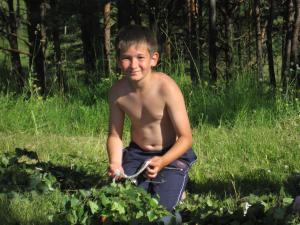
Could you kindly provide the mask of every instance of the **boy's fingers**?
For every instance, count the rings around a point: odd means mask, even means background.
[[[150,178],[155,178],[156,177],[158,172],[157,169],[158,168],[152,167],[154,168],[148,167],[146,173],[147,177]]]
[[[151,179],[156,177],[157,175],[157,173],[148,173],[146,174],[148,178],[152,178]]]

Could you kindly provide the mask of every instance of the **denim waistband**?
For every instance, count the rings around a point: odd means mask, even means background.
[[[162,152],[164,153],[168,151],[172,146],[167,147],[160,150],[146,150],[142,148],[137,144],[135,142],[131,141],[129,144],[129,148],[134,148],[142,150],[146,152],[153,153],[157,153]]]
[[[163,148],[162,150],[145,150],[143,149],[138,145],[134,142],[130,142],[129,146],[126,149],[129,151],[137,151],[141,152],[139,154],[151,156],[161,156],[168,151],[171,147],[171,146],[167,148]],[[197,157],[192,148],[190,148],[180,157],[179,158],[179,159],[185,161],[190,167],[197,159]]]

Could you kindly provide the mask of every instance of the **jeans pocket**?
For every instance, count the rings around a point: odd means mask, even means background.
[[[181,171],[182,173],[186,173],[188,171],[189,167],[187,163],[182,160],[178,159],[174,161],[163,169],[172,170]]]

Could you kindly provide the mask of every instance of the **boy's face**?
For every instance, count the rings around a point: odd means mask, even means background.
[[[154,52],[151,56],[146,43],[139,43],[137,44],[131,45],[128,49],[124,49],[120,51],[120,56],[118,62],[119,66],[123,73],[126,77],[133,81],[137,81],[141,80],[152,72],[152,67],[156,66],[158,59],[159,56],[157,52]]]

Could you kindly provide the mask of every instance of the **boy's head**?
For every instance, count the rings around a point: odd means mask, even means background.
[[[150,29],[142,26],[136,25],[129,25],[124,27],[119,31],[117,38],[117,43],[116,48],[118,58],[120,55],[120,51],[123,50],[123,51],[127,49],[131,46],[137,44],[147,44],[150,55],[154,54],[153,53],[158,51],[158,46],[156,36]]]

